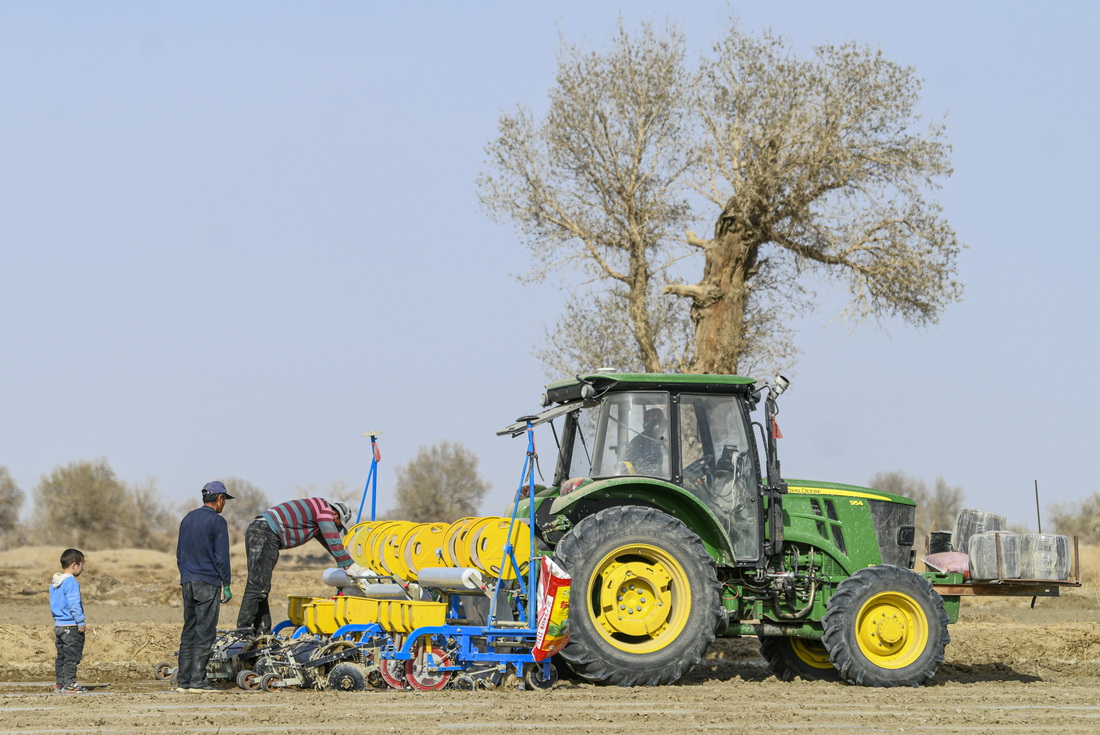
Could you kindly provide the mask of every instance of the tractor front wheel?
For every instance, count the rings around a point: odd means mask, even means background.
[[[824,623],[823,643],[833,664],[845,681],[857,685],[878,687],[919,686],[932,677],[945,656],[945,649],[950,640],[947,614],[943,608],[943,600],[928,580],[908,570],[892,566],[875,566],[861,569],[838,585],[836,591],[828,600]]]
[[[553,558],[571,573],[570,642],[560,654],[574,673],[586,680],[621,686],[651,686],[676,682],[700,660],[714,638],[721,611],[715,565],[700,539],[681,521],[657,509],[639,506],[624,506],[605,509],[580,521],[557,545]]]
[[[759,640],[761,653],[769,665],[770,670],[782,681],[791,681],[797,677],[807,681],[839,681],[839,675],[829,658],[829,654],[823,644],[817,640],[780,636],[762,636]]]

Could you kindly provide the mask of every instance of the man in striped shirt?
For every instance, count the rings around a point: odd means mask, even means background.
[[[248,578],[241,602],[237,623],[238,628],[251,628],[258,634],[270,633],[272,627],[268,597],[270,592],[272,575],[280,550],[298,547],[315,538],[325,547],[340,568],[353,567],[353,561],[341,541],[352,519],[352,512],[345,503],[318,498],[293,499],[273,506],[256,517],[247,527],[245,540],[247,557]]]

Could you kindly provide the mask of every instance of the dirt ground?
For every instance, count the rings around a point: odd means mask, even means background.
[[[50,547],[0,551],[0,735],[39,733],[325,733],[376,732],[489,734],[519,727],[531,731],[583,733],[652,732],[675,735],[705,731],[727,732],[846,731],[885,733],[1100,733],[1100,549],[1082,549],[1082,588],[1066,590],[1061,598],[1009,598],[965,600],[959,623],[952,625],[946,660],[931,683],[919,689],[868,689],[834,683],[782,682],[770,675],[753,639],[724,639],[714,644],[704,664],[675,686],[651,688],[611,688],[563,681],[547,693],[510,690],[418,693],[387,690],[346,693],[287,690],[274,695],[233,690],[208,694],[178,694],[151,678],[155,663],[173,658],[182,619],[173,555],[128,549],[91,553],[81,581],[90,628],[79,680],[98,687],[85,695],[53,696],[53,645],[46,587],[61,550]],[[326,565],[321,549],[285,553],[277,569],[273,602],[288,594],[326,594],[319,575]],[[240,547],[234,549],[235,593],[243,593],[245,569]],[[237,610],[235,600],[223,609],[222,625],[232,627]]]

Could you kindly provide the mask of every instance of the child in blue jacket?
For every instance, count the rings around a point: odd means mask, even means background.
[[[79,583],[76,578],[83,572],[85,555],[77,549],[69,548],[62,553],[60,560],[63,571],[54,575],[49,589],[51,610],[53,615],[56,651],[55,670],[56,676],[55,693],[79,693],[88,690],[76,684],[77,665],[81,662],[84,647],[86,626]]]

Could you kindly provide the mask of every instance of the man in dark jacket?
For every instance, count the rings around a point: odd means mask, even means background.
[[[200,693],[217,690],[208,679],[206,669],[216,638],[220,604],[232,598],[227,522],[220,516],[227,499],[234,499],[219,480],[204,485],[202,492],[203,506],[188,513],[181,523],[176,553],[183,599],[184,621],[180,643],[176,691]]]

